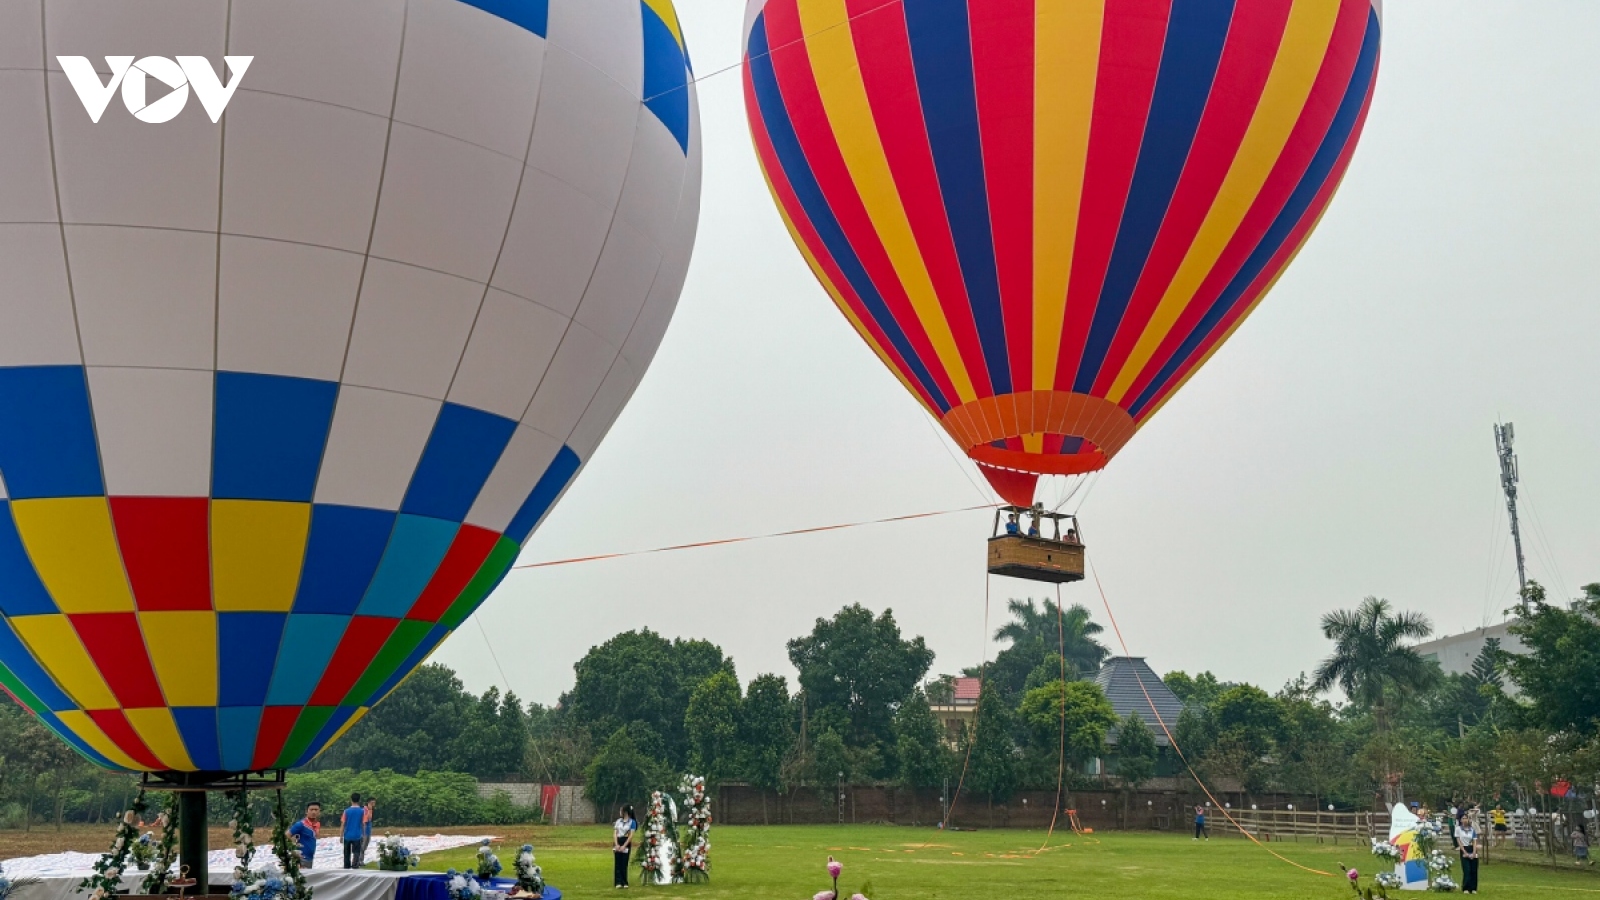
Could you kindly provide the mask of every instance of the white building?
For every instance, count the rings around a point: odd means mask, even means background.
[[[1437,661],[1445,674],[1465,674],[1469,672],[1474,661],[1480,654],[1488,638],[1499,639],[1501,651],[1520,655],[1527,651],[1520,640],[1508,631],[1515,620],[1489,626],[1459,634],[1442,637],[1415,645],[1414,649],[1426,660]]]

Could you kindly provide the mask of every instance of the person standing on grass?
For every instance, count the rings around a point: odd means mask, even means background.
[[[632,805],[624,805],[619,810],[618,817],[614,823],[614,889],[625,889],[629,887],[628,880],[629,863],[633,844],[633,836],[638,827]]]
[[[307,807],[304,817],[289,827],[288,836],[296,843],[301,859],[301,865],[305,868],[314,868],[317,842],[320,830],[320,819],[321,807],[319,803],[311,802]]]
[[[362,799],[360,793],[353,793],[350,798],[350,804],[341,815],[341,828],[343,843],[345,869],[359,869],[362,864],[362,851],[366,809],[362,805]]]
[[[1495,846],[1504,846],[1509,827],[1508,816],[1502,804],[1497,802],[1490,814],[1490,818]]]
[[[1203,838],[1208,841],[1209,837],[1206,827],[1206,811],[1204,806],[1200,805],[1196,805],[1194,809],[1195,813],[1194,824],[1194,835],[1193,840],[1199,840]]]
[[[1478,890],[1479,858],[1478,835],[1466,812],[1462,811],[1458,815],[1451,835],[1461,858],[1462,874],[1461,891],[1465,894],[1476,894]]]
[[[375,810],[375,798],[368,797],[364,805],[363,820],[363,831],[361,848],[359,858],[360,862],[364,864],[365,857],[371,840]]]
[[[1573,830],[1571,834],[1571,845],[1576,865],[1592,864],[1589,859],[1589,840],[1585,824],[1580,822]]]

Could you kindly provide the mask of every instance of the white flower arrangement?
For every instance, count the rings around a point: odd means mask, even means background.
[[[537,864],[533,846],[525,843],[519,850],[514,862],[514,869],[516,877],[516,888],[520,891],[537,896],[542,896],[544,885],[541,867]]]
[[[486,881],[500,874],[502,870],[502,864],[492,850],[489,839],[485,838],[481,842],[477,852],[476,875],[478,879]]]
[[[419,863],[419,856],[404,845],[402,838],[387,833],[377,844],[377,864],[379,869],[385,871],[407,871],[416,867]]]
[[[1372,840],[1372,854],[1379,858],[1397,862],[1401,860],[1402,854],[1398,847],[1387,841]]]
[[[1431,882],[1429,889],[1436,892],[1452,892],[1456,890],[1458,886],[1449,875],[1440,875]]]
[[[237,866],[234,871],[234,879],[229,894],[230,900],[294,900],[298,896],[295,883],[292,879],[285,877],[274,861],[269,860],[260,870],[253,870],[243,865]]]
[[[1432,874],[1439,875],[1452,871],[1455,862],[1442,851],[1435,850],[1426,857],[1424,861],[1426,869]]]
[[[1404,883],[1403,879],[1397,874],[1393,872],[1382,872],[1374,875],[1374,882],[1380,887],[1386,890],[1391,889],[1398,889],[1402,887]]]
[[[709,880],[709,853],[711,849],[709,831],[712,821],[710,799],[706,791],[705,778],[698,776],[685,776],[680,789],[686,798],[688,832],[681,858],[680,867],[686,881],[700,882]]]
[[[450,900],[481,900],[483,889],[481,883],[470,873],[462,873],[452,868],[447,871],[448,882],[447,889]]]

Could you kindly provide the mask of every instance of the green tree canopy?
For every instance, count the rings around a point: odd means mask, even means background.
[[[739,738],[742,755],[740,769],[746,779],[759,788],[775,791],[781,787],[782,762],[793,743],[795,712],[785,678],[774,674],[764,674],[753,680],[748,687],[741,710]]]
[[[1505,667],[1531,706],[1535,719],[1552,732],[1568,730],[1593,736],[1600,727],[1600,585],[1585,586],[1586,597],[1567,609],[1547,602],[1544,588],[1536,582],[1532,582],[1515,610],[1518,620],[1509,630],[1523,642],[1526,653],[1505,656]]]
[[[1173,671],[1164,676],[1162,680],[1173,693],[1186,704],[1197,704],[1208,707],[1228,687],[1233,685],[1223,685],[1212,672],[1206,671],[1192,676],[1182,671]]]
[[[974,726],[968,730],[967,739],[970,743],[966,784],[969,790],[987,796],[991,805],[995,802],[1004,802],[1018,786],[1018,764],[1015,744],[1012,739],[1013,718],[1011,712],[1003,703],[995,686],[986,680],[981,692]]]
[[[356,768],[373,770],[388,769],[407,776],[426,770],[469,773],[482,778],[499,778],[522,771],[527,740],[526,721],[514,695],[503,698],[493,687],[480,698],[468,693],[452,669],[438,663],[419,667],[313,764],[312,769]]]
[[[1007,605],[1012,620],[995,631],[994,640],[1009,642],[988,667],[985,680],[994,682],[1001,697],[1014,704],[1025,691],[1040,684],[1061,679],[1061,663],[1064,655],[1068,679],[1090,677],[1097,672],[1110,652],[1094,638],[1104,629],[1093,621],[1087,608],[1076,604],[1059,610],[1054,600],[1046,599],[1040,605],[1030,598],[1025,600],[1010,599]],[[976,677],[976,668],[964,671],[965,676]]]
[[[618,728],[633,722],[644,723],[659,739],[662,757],[680,770],[688,764],[690,746],[684,723],[691,694],[699,684],[720,670],[735,675],[734,665],[715,644],[701,640],[667,639],[648,629],[621,633],[591,650],[575,664],[575,685],[560,701],[569,708],[575,722],[599,734],[611,734]],[[650,748],[641,746],[641,752],[654,753]]]
[[[691,695],[686,714],[685,724],[691,747],[690,765],[693,770],[704,775],[712,788],[736,773],[738,750],[739,729],[742,701],[739,684],[732,674],[726,671],[717,671],[698,685]]]
[[[881,748],[893,742],[892,721],[895,708],[908,699],[932,663],[933,655],[921,636],[905,641],[890,609],[876,617],[860,604],[852,604],[830,619],[817,619],[811,634],[788,641],[788,657],[799,673],[799,682],[809,701],[811,716],[842,730],[841,737],[853,747]]]
[[[1099,687],[1092,682],[1082,681],[1062,682],[1058,680],[1029,691],[1020,703],[1019,714],[1028,733],[1030,746],[1052,759],[1058,754],[1063,732],[1062,716],[1065,711],[1066,758],[1070,766],[1078,767],[1105,754],[1105,742],[1110,730],[1118,725],[1119,719],[1109,701]]]
[[[910,788],[939,787],[950,772],[950,755],[946,747],[945,734],[920,687],[913,692],[912,697],[897,710],[893,722],[893,729],[896,737],[897,783]]]
[[[1155,735],[1140,716],[1130,713],[1118,726],[1116,753],[1117,774],[1128,789],[1136,789],[1154,775],[1158,752]]]
[[[623,804],[642,806],[653,786],[661,780],[665,774],[661,764],[642,751],[629,728],[621,727],[613,732],[587,767],[585,791],[587,796],[602,807],[607,813]]]
[[[1356,610],[1334,610],[1323,617],[1322,630],[1325,637],[1335,643],[1335,650],[1315,670],[1313,687],[1324,692],[1337,684],[1351,700],[1370,709],[1379,730],[1384,731],[1390,727],[1393,705],[1400,699],[1431,686],[1438,678],[1437,667],[1429,664],[1406,642],[1424,639],[1432,634],[1432,624],[1425,615],[1409,612],[1395,612],[1387,600],[1368,596]]]

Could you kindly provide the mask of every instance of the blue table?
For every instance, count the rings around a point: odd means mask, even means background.
[[[396,886],[395,900],[449,900],[448,885],[451,876],[440,874],[419,874],[401,878]],[[485,888],[511,893],[515,886],[515,879],[496,878],[484,883]],[[543,900],[561,900],[562,895],[560,890],[546,883],[543,893]]]

